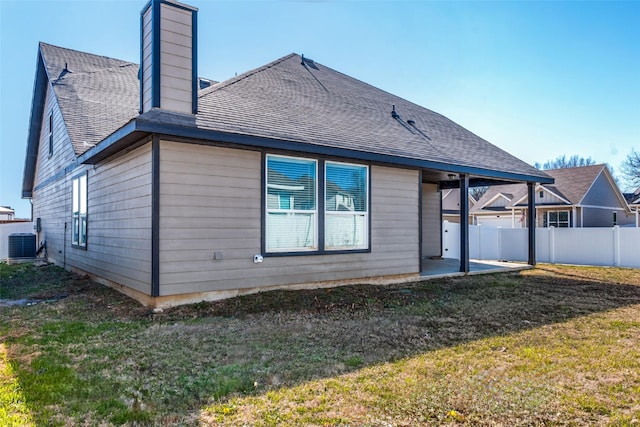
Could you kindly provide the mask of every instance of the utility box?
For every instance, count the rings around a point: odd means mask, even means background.
[[[8,259],[32,258],[36,258],[36,235],[31,233],[15,233],[8,236]]]

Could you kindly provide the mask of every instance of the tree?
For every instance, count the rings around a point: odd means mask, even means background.
[[[624,180],[626,184],[634,189],[640,186],[640,152],[632,148],[626,159],[622,163],[620,169]]]
[[[556,169],[577,167],[593,165],[597,163],[590,157],[585,158],[578,155],[574,155],[568,158],[564,155],[562,155],[553,160],[549,160],[542,165],[538,162],[534,163],[534,167],[538,169],[546,170],[551,169]]]
[[[479,186],[477,187],[470,187],[469,189],[469,193],[476,201],[478,200],[485,194],[489,187],[487,186]]]

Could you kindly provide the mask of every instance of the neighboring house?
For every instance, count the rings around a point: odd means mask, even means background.
[[[640,186],[632,193],[625,193],[624,195],[629,207],[635,214],[635,223],[636,227],[640,227]]]
[[[538,184],[535,189],[536,221],[538,227],[610,227],[614,225],[631,225],[635,223],[635,217],[605,164],[580,167],[546,170],[545,172],[554,178],[555,184]],[[527,187],[521,184],[492,186],[470,211],[474,224],[512,228],[526,227],[525,219],[527,212]]]
[[[0,206],[0,220],[4,220],[9,221],[14,220],[15,216],[15,210],[7,206]]]
[[[441,191],[442,199],[442,220],[446,220],[453,223],[460,223],[460,189],[444,189]],[[469,193],[468,198],[469,208],[471,209],[477,202],[475,198]],[[472,221],[470,217],[468,221]]]
[[[294,53],[223,82],[200,89],[197,68],[196,8],[168,1],[152,0],[142,11],[142,65],[40,43],[39,47],[22,194],[32,199],[34,218],[39,221],[38,243],[45,241],[50,262],[89,274],[97,280],[150,305],[163,306],[220,298],[277,287],[330,286],[373,277],[391,281],[419,277],[423,258],[441,254],[441,183],[465,189],[477,182],[522,182],[532,189],[536,182],[553,182],[549,176],[482,139],[443,116]],[[460,257],[460,271],[469,271],[468,257]],[[461,247],[468,251],[468,241],[462,232]],[[534,251],[530,250],[530,263],[535,263]]]

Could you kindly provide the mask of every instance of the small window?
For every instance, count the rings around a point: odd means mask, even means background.
[[[72,180],[72,245],[75,246],[86,248],[87,238],[87,175],[85,173]]]
[[[544,196],[544,191],[540,190],[542,191],[539,191],[539,198],[543,198]]]
[[[330,162],[326,162],[325,169],[325,249],[332,250],[364,249],[368,247],[368,166]]]
[[[617,212],[613,212],[613,224],[614,226],[617,225]]]
[[[267,155],[266,186],[266,248],[267,252],[313,251],[318,249],[317,186],[317,161],[308,159]]]
[[[50,157],[53,153],[53,114],[54,113],[50,112],[48,118],[48,139],[49,155]]]

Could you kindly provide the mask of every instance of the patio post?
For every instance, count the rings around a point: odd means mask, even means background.
[[[528,264],[534,266],[535,266],[536,262],[535,247],[536,249],[535,240],[536,214],[535,203],[535,183],[531,182],[527,182],[528,192],[528,214],[527,218],[528,232]]]
[[[460,182],[460,257],[460,272],[468,273],[470,271],[469,262],[469,221],[468,223],[469,211],[468,195],[469,185],[469,179],[467,174],[459,174]]]

